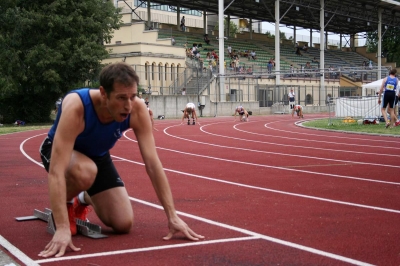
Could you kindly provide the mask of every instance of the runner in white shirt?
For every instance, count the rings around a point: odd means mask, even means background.
[[[296,112],[298,117],[303,118],[304,118],[303,113],[303,107],[300,105],[295,105],[293,109],[292,110],[292,117],[294,116],[294,112]]]
[[[236,120],[236,113],[240,114],[239,115],[239,120],[241,121],[245,121],[245,122],[249,121],[248,117],[249,115],[247,111],[248,110],[246,110],[241,106],[237,106],[235,110],[234,117],[235,115],[235,122]]]
[[[295,105],[295,94],[293,89],[292,88],[288,94],[288,98],[290,107],[290,109],[294,109],[293,108]]]
[[[187,124],[190,125],[190,114],[192,118],[192,125],[196,125],[194,124],[199,121],[196,120],[198,120],[195,108],[195,104],[193,103],[188,103],[183,111],[182,122],[183,124],[184,119],[187,118],[188,120]]]

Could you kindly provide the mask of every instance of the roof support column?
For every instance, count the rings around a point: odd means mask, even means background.
[[[276,85],[280,85],[280,35],[279,31],[280,19],[280,4],[279,0],[275,0],[275,64],[276,78],[275,83]]]
[[[177,29],[180,30],[180,6],[178,3],[177,8]]]
[[[252,27],[252,20],[250,17],[249,21],[249,25],[250,23],[249,28],[249,36],[251,40],[253,39],[252,36],[252,30],[253,32]]]
[[[151,27],[151,9],[150,11],[151,4],[150,0],[148,0],[147,3],[147,15],[148,19],[147,21],[148,29],[152,28]]]
[[[295,45],[297,41],[296,36],[296,26],[294,26],[293,29],[293,39]]]
[[[207,26],[207,14],[206,10],[203,10],[203,22],[204,34],[207,34],[208,33]]]
[[[324,30],[324,19],[325,15],[324,8],[324,0],[320,0],[320,70],[322,75],[320,77],[320,98],[319,96],[320,102],[320,106],[322,103],[322,105],[326,104],[326,94],[324,81],[325,77],[324,68],[325,68],[324,55],[325,49]]]
[[[340,43],[339,46],[341,51],[342,49],[342,33],[340,33],[339,37],[340,35]]]
[[[310,38],[309,47],[312,47],[313,45],[312,36],[313,30],[314,29],[310,28]]]
[[[225,102],[226,99],[225,92],[224,61],[225,60],[224,55],[224,0],[219,0],[218,3],[219,3],[218,14],[218,18],[219,28],[218,26],[219,32],[219,63],[220,83],[220,102]],[[229,33],[229,29],[228,27],[228,31]],[[229,28],[229,23],[228,26]]]
[[[229,39],[230,35],[230,25],[231,19],[230,21],[230,16],[228,13],[227,19],[227,23],[226,27],[227,27],[226,31],[226,35]],[[225,29],[225,24],[224,27]]]
[[[379,81],[382,77],[381,76],[381,65],[382,45],[382,10],[380,7],[378,10],[378,52],[377,56],[378,60],[378,79]]]

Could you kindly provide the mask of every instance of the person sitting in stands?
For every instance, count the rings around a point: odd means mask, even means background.
[[[204,36],[204,40],[207,45],[210,45],[210,40],[208,38],[208,34],[205,34]]]
[[[251,59],[256,60],[257,56],[256,58],[256,54],[254,50],[249,54],[251,55]]]
[[[174,45],[176,44],[176,42],[173,36],[171,38],[171,44]]]
[[[217,60],[218,60],[218,55],[214,52],[216,51],[212,50],[212,53],[211,53],[214,59]]]
[[[298,55],[302,56],[299,45],[297,44],[299,43],[296,43],[295,48],[296,48],[295,51],[296,55]]]
[[[305,53],[308,53],[308,48],[309,50],[308,44],[305,44],[302,49]]]

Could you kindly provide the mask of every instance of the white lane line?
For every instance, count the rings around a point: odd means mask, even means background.
[[[218,179],[208,177],[179,171],[166,168],[163,167],[164,171],[171,172],[178,174],[184,175],[216,182],[242,187],[253,189],[275,193],[292,196],[309,199],[332,203],[350,206],[382,211],[393,213],[397,213],[400,214],[400,210],[391,209],[373,206],[366,205],[347,202],[318,197],[288,192],[277,190],[265,188],[239,183]],[[138,162],[112,155],[111,157],[119,159],[120,161],[124,161],[144,166],[144,163]]]
[[[272,137],[282,139],[301,141],[313,142],[330,144],[339,145],[349,146],[364,147],[382,149],[393,149],[393,147],[375,146],[370,145],[354,144],[339,142],[322,141],[316,140],[307,139],[303,139],[273,135],[264,134],[251,132],[237,128],[235,124],[234,128],[238,131],[245,132],[243,133],[268,137]],[[340,150],[330,149],[320,148],[316,148],[305,146],[287,145],[283,145],[286,146],[303,148],[314,149],[329,150],[343,152],[349,152],[353,153],[353,152],[353,151]],[[380,153],[365,153],[366,154],[377,155],[383,155]],[[399,155],[391,155],[385,154],[385,156],[390,156],[399,157]],[[364,152],[354,152],[355,153],[360,153],[364,154],[364,153]],[[293,134],[297,134],[297,132],[292,132]]]
[[[325,134],[315,134],[309,133],[295,132],[296,133],[294,134],[312,136],[322,137],[327,138],[325,137],[347,139],[360,141],[371,142],[377,142],[382,143],[382,139],[378,140],[380,139],[357,138],[341,136],[334,136],[324,135],[329,132],[330,132],[338,134],[343,134],[343,133],[335,131],[324,131]],[[278,123],[283,121],[272,121],[274,122],[269,122],[263,126],[269,129],[276,131],[284,132],[289,133],[295,133],[292,131],[285,130],[273,128],[267,125],[269,124]],[[378,135],[374,137],[386,137],[384,141],[386,143],[392,143],[397,144],[400,142],[397,140],[390,140],[391,136],[379,135]],[[297,121],[293,123],[295,124],[302,121]],[[373,137],[373,134],[369,136]],[[309,140],[307,139],[301,139],[304,140]],[[301,122],[305,122],[307,121],[303,121]],[[379,147],[381,146],[376,146]]]
[[[158,149],[189,155],[204,158],[222,161],[231,162],[260,167],[276,169],[280,170],[297,172],[311,174],[342,178],[371,182],[381,183],[388,184],[396,185],[400,185],[400,183],[396,182],[385,181],[354,177],[352,176],[348,176],[333,174],[318,172],[309,171],[297,169],[281,167],[274,166],[270,165],[251,163],[246,162],[227,159],[209,156],[184,152],[179,151],[166,148],[156,147]],[[166,133],[168,135],[175,138],[185,140],[191,142],[212,146],[231,149],[246,150],[246,149],[239,148],[219,145],[206,143],[187,139],[171,135]],[[137,141],[130,138],[125,135],[125,137],[135,142]],[[380,164],[376,164],[379,166],[384,166]],[[397,166],[390,166],[393,167],[399,167]],[[248,151],[254,151],[253,149]],[[362,163],[368,165],[368,163]]]
[[[0,234],[0,245],[4,247],[7,250],[20,261],[24,263],[25,265],[30,266],[39,266],[39,264],[33,260],[20,250],[13,245],[7,240],[2,236]]]
[[[308,247],[290,242],[275,238],[259,234],[245,229],[235,227],[228,225],[224,228],[234,228],[240,231],[252,233],[250,235],[259,237],[268,241],[274,242],[279,244],[288,246],[323,256],[350,263],[357,265],[371,265],[364,262],[359,261],[349,258]],[[24,155],[30,160],[39,166],[43,167],[44,166],[32,159],[23,149],[23,144],[30,139],[40,135],[36,135],[27,139],[21,143],[20,148]],[[210,220],[189,214],[184,213],[179,211],[177,211],[178,214],[193,218],[195,217],[202,221],[209,221],[209,223],[214,223],[222,225],[223,224]],[[130,197],[129,198],[146,205],[155,207],[160,209],[164,208],[162,206]],[[363,207],[363,205],[346,203],[346,205],[350,205],[354,206]],[[384,208],[372,208],[378,210],[384,210]],[[118,158],[125,161],[130,161],[123,158]],[[143,163],[134,162],[134,163],[144,165]],[[301,195],[304,197],[314,198],[313,197]],[[334,202],[334,201],[324,199],[325,201],[329,201]],[[393,212],[400,212],[400,211],[393,210]],[[126,138],[126,133],[124,133],[124,134]],[[190,244],[195,244],[194,242]]]
[[[99,256],[123,254],[133,252],[137,252],[179,247],[184,247],[216,243],[229,242],[235,242],[245,240],[253,240],[262,239],[274,243],[301,250],[318,255],[349,263],[356,265],[373,265],[367,263],[331,253],[283,240],[261,234],[245,229],[229,225],[204,218],[183,212],[177,211],[177,215],[183,216],[223,228],[245,234],[251,236],[248,238],[245,237],[228,239],[204,241],[173,245],[161,246],[139,249],[124,250],[91,254],[57,258],[41,260],[37,260],[38,263],[51,262],[62,260],[68,260],[72,257],[76,259]],[[133,201],[161,210],[163,210],[162,206],[131,197],[128,198]]]
[[[61,261],[81,259],[95,257],[109,256],[116,255],[132,253],[145,252],[158,250],[162,250],[176,248],[181,248],[195,246],[204,245],[217,244],[219,243],[236,242],[240,241],[257,240],[261,238],[254,236],[248,237],[243,237],[223,239],[204,241],[192,242],[180,244],[175,244],[143,248],[129,249],[114,251],[96,253],[81,255],[70,256],[55,258],[44,259],[40,260],[36,260],[37,263],[45,263]]]
[[[283,144],[271,142],[252,140],[241,138],[232,137],[208,132],[203,129],[204,125],[199,129],[203,132],[210,135],[225,138],[239,140],[242,142],[249,142],[265,144],[273,145],[277,146],[290,147],[293,151],[297,148],[306,149],[310,149],[326,151],[341,152],[349,153],[354,154],[358,154],[378,156],[382,156],[382,153],[376,153],[362,152],[343,150],[331,149],[314,147],[306,146],[300,146]],[[342,162],[348,162],[358,164],[376,165],[400,168],[400,166],[392,165],[387,165],[368,163],[356,161],[346,161],[342,160],[332,159],[317,157],[298,155],[292,153],[290,154],[271,152],[246,149],[245,148],[229,147],[235,149],[242,149],[248,151],[252,151],[262,153],[269,153],[278,155],[300,157],[313,159],[324,160],[328,160]],[[385,156],[396,157],[400,157],[400,155],[385,154]],[[269,135],[247,132],[250,134],[265,136],[269,136]],[[215,144],[206,144],[209,145],[213,145],[226,148],[230,146],[222,146]],[[234,128],[239,131],[243,131],[243,130],[236,129],[236,124]],[[181,137],[173,136],[176,138],[180,138]],[[186,139],[182,139],[190,141],[192,140]]]

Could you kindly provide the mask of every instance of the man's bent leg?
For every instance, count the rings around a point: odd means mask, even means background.
[[[83,154],[77,151],[73,151],[70,162],[66,172],[67,196],[67,200],[70,201],[73,197],[77,196],[80,192],[89,189],[92,185],[95,179],[97,172],[97,167],[95,163],[90,158]]]
[[[104,224],[114,229],[118,233],[127,233],[131,230],[133,223],[133,211],[132,206],[130,201],[125,187],[114,187],[91,196],[91,202],[94,209],[97,215],[101,220]]]

